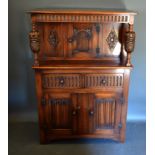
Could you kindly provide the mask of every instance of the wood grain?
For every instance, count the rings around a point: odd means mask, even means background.
[[[135,32],[133,31],[134,17],[136,13],[131,11],[99,10],[87,9],[83,10],[59,9],[53,10],[38,10],[30,11],[32,26],[32,30],[29,35],[30,37],[30,45],[34,55],[34,65],[31,67],[35,70],[36,87],[38,108],[40,135],[40,143],[45,144],[55,139],[74,138],[107,138],[123,142],[125,141],[126,120],[127,114],[128,96],[130,73],[133,67],[131,63],[131,54],[134,48]]]

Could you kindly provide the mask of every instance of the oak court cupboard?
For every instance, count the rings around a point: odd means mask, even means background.
[[[45,144],[55,139],[78,138],[107,138],[123,142],[125,141],[126,119],[127,114],[128,96],[130,73],[133,67],[131,63],[131,53],[133,52],[135,41],[135,33],[133,29],[135,12],[127,11],[115,11],[88,9],[62,9],[53,9],[49,10],[36,10],[30,11],[32,26],[32,30],[29,34],[30,44],[31,49],[34,54],[34,64],[32,67],[35,72],[36,87],[39,117],[40,139],[40,143]]]

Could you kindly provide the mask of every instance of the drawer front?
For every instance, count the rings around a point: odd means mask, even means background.
[[[42,84],[43,88],[64,88],[68,89],[83,88],[95,88],[99,89],[110,88],[114,89],[115,88],[122,88],[123,86],[123,74],[95,74],[97,73],[91,74],[82,74],[84,75],[79,74],[67,73],[61,74],[56,73],[52,74],[51,73],[49,74],[43,74],[42,77]]]
[[[88,88],[118,88],[123,87],[123,74],[86,74],[85,77],[85,87]]]
[[[43,88],[80,88],[81,86],[81,76],[78,74],[43,74],[42,77],[42,84]]]

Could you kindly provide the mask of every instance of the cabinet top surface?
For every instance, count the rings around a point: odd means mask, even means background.
[[[45,13],[50,14],[56,14],[54,13],[61,14],[125,14],[132,15],[136,15],[137,13],[133,11],[124,10],[106,9],[35,9],[37,10],[28,11],[28,13],[35,14],[35,13],[39,13],[40,15],[40,13],[47,14]]]
[[[123,65],[119,65],[114,63],[112,64],[113,63],[103,62],[88,62],[88,61],[84,63],[81,62],[83,61],[77,62],[61,62],[61,63],[57,61],[54,61],[49,64],[51,65],[43,65],[43,64],[39,66],[34,66],[31,68],[36,69],[131,69],[134,67],[132,66],[128,67]]]

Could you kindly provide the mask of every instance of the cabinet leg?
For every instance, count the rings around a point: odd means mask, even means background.
[[[121,131],[120,138],[120,142],[123,143],[124,143],[126,138],[125,135],[125,131]]]
[[[40,132],[40,144],[47,144],[47,142],[48,144],[46,135],[45,131],[41,129]]]

